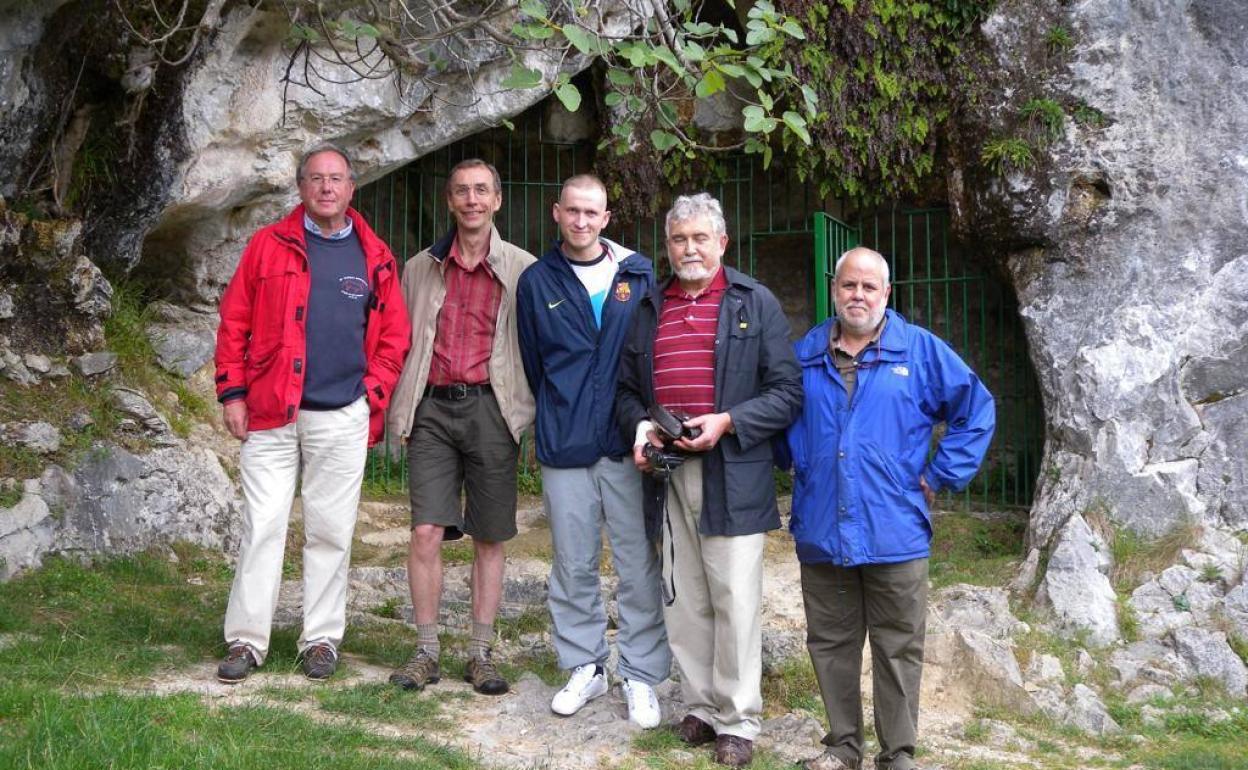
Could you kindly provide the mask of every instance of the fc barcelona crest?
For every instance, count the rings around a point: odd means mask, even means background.
[[[622,302],[628,302],[631,298],[631,285],[625,281],[618,281],[615,287],[614,295],[616,300]]]

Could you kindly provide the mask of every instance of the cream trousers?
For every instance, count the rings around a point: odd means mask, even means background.
[[[336,650],[345,632],[346,595],[351,546],[367,453],[369,408],[364,397],[341,409],[326,411],[300,410],[295,422],[275,429],[250,432],[242,446],[240,462],[244,500],[242,541],[224,624],[226,644],[247,644],[261,664],[268,653],[272,620],[278,598],[287,528],[297,483],[302,478],[301,492],[305,539],[303,550],[303,630],[298,643],[300,651],[315,643],[329,643]]]

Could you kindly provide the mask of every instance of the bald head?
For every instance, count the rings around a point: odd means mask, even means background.
[[[849,260],[864,264],[875,263],[883,286],[888,286],[890,276],[888,263],[880,253],[869,248],[860,246],[851,249],[843,253],[837,260],[834,267],[834,275],[840,276],[843,265]]]

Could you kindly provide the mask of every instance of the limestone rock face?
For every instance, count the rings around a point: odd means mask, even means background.
[[[1017,291],[1046,408],[1046,461],[1028,533],[1032,545],[1052,546],[1064,521],[1093,507],[1106,506],[1113,524],[1153,537],[1194,521],[1209,529],[1244,530],[1248,514],[1248,376],[1248,161],[1243,138],[1248,132],[1248,5],[1201,0],[1183,4],[1142,4],[1111,0],[1082,0],[1058,4],[1003,1],[982,28],[1000,78],[995,97],[981,100],[968,124],[979,139],[1027,134],[1020,109],[1027,98],[1052,98],[1083,119],[1067,118],[1059,138],[1038,150],[1034,168],[1000,177],[972,162],[956,172],[954,211],[965,232],[1002,254]],[[1075,45],[1065,54],[1049,49],[1042,31],[1057,26],[1070,31]],[[978,157],[978,145],[966,148],[966,157]]]
[[[1117,638],[1117,615],[1115,594],[1106,574],[1110,563],[1108,547],[1103,538],[1092,530],[1082,516],[1071,517],[1059,534],[1038,594],[1038,600],[1052,608],[1058,628],[1067,631],[1085,630],[1093,644],[1104,645]]]

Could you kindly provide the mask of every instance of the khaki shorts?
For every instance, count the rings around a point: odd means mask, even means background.
[[[418,406],[408,447],[409,480],[412,525],[429,524],[447,527],[444,539],[453,540],[466,534],[480,541],[501,542],[513,538],[517,532],[516,522],[518,445],[513,439],[493,394],[487,391],[470,393],[458,400],[425,396]],[[461,490],[464,502],[461,510]]]

